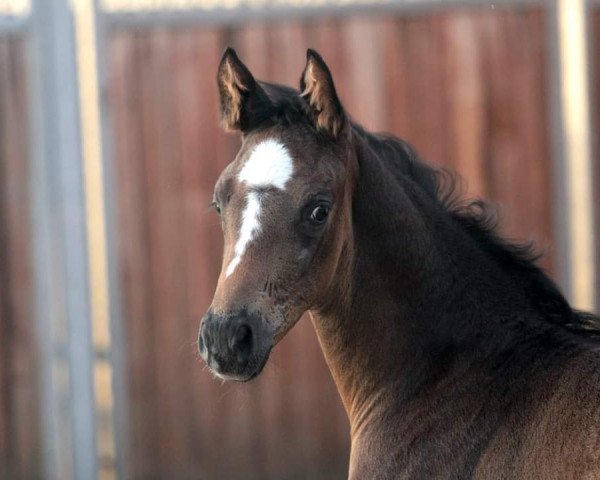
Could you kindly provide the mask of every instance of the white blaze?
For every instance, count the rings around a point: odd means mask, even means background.
[[[226,273],[227,278],[235,269],[240,262],[242,257],[245,252],[247,246],[258,232],[260,228],[259,217],[261,208],[259,194],[256,192],[249,192],[246,199],[246,205],[243,212],[243,222],[240,231],[239,237],[236,243],[234,253],[236,254],[229,264]]]
[[[226,271],[226,277],[230,276],[239,264],[250,242],[257,236],[260,231],[261,198],[259,193],[251,189],[256,188],[267,188],[272,187],[282,190],[293,173],[293,164],[292,159],[286,147],[276,140],[270,139],[260,143],[255,147],[238,175],[238,180],[247,184],[250,189],[246,197],[246,205],[242,214],[242,224],[239,236],[234,249],[234,257],[230,262]]]

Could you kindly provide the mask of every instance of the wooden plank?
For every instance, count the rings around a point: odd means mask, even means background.
[[[383,60],[386,70],[384,77],[384,87],[386,96],[385,109],[385,130],[401,138],[406,138],[410,120],[407,114],[408,96],[407,79],[408,75],[405,45],[402,41],[402,32],[405,27],[403,19],[391,17],[385,20],[381,27],[383,38]]]
[[[553,226],[551,205],[553,184],[549,133],[550,127],[548,108],[549,88],[545,73],[548,69],[546,51],[546,17],[538,10],[531,10],[517,20],[518,43],[514,46],[519,66],[518,71],[519,75],[514,82],[521,87],[515,95],[515,112],[518,112],[517,128],[521,135],[520,144],[523,151],[524,162],[522,168],[525,174],[521,190],[516,198],[515,210],[519,209],[524,212],[520,218],[516,214],[515,223],[507,225],[518,239],[534,241],[538,251],[546,253],[541,260],[541,265],[552,274],[554,268],[556,251],[552,247]]]
[[[349,66],[348,77],[342,77],[351,87],[350,99],[352,104],[351,111],[356,112],[356,119],[367,129],[371,131],[381,131],[388,127],[385,123],[386,118],[382,113],[385,109],[385,96],[384,79],[387,72],[383,63],[383,54],[382,36],[378,33],[379,21],[366,17],[348,18],[344,25],[342,31],[343,36],[342,43],[348,52],[347,61]]]
[[[41,475],[41,450],[39,416],[38,381],[34,350],[35,340],[31,307],[31,269],[29,221],[30,202],[27,148],[28,138],[25,42],[19,37],[6,37],[0,40],[0,267],[2,273],[0,283],[0,349],[2,353],[0,364],[0,386],[2,390],[0,408],[0,475],[9,478],[35,478]]]
[[[144,74],[144,115],[148,128],[147,132],[152,138],[146,137],[145,166],[148,207],[152,215],[149,221],[150,247],[150,269],[152,285],[152,305],[156,321],[155,366],[157,378],[160,473],[163,478],[178,478],[185,468],[190,446],[185,442],[186,416],[181,414],[189,407],[181,393],[186,390],[187,378],[182,374],[181,349],[185,340],[182,330],[182,321],[185,315],[186,286],[180,282],[180,273],[184,271],[184,261],[181,248],[186,225],[182,222],[181,198],[179,194],[181,187],[180,148],[176,140],[178,126],[174,113],[173,56],[170,48],[171,34],[168,30],[158,29],[150,34],[149,42],[151,57],[142,67]]]
[[[6,177],[9,242],[8,247],[9,251],[10,287],[12,311],[15,321],[14,337],[12,341],[14,354],[12,376],[14,383],[12,390],[16,423],[16,452],[19,469],[18,477],[29,478],[41,473],[41,457],[40,430],[38,410],[39,406],[39,398],[37,393],[38,373],[34,349],[36,344],[32,305],[31,240],[29,216],[31,195],[29,185],[28,139],[27,102],[28,97],[26,72],[27,66],[25,40],[19,37],[13,42],[9,53],[10,63],[8,70],[11,87],[6,100],[10,107],[8,111],[10,141],[5,145],[12,150],[8,153],[6,167],[9,173]]]
[[[445,57],[445,74],[447,85],[447,127],[448,163],[459,172],[463,172],[468,188],[469,195],[480,197],[484,195],[487,189],[484,169],[481,161],[485,151],[485,114],[484,81],[482,73],[482,55],[477,33],[477,25],[487,19],[467,12],[458,12],[444,17],[444,28],[441,34],[447,49]]]
[[[405,139],[414,146],[422,157],[431,164],[438,165],[448,165],[448,150],[446,142],[446,124],[445,120],[447,104],[447,98],[443,67],[444,63],[445,45],[440,33],[443,28],[443,18],[438,15],[409,18],[404,22],[401,40],[405,47],[407,67],[407,88],[410,93],[405,109],[410,120]]]
[[[482,41],[486,45],[488,68],[487,82],[490,98],[488,114],[489,155],[487,161],[489,197],[501,205],[502,231],[510,238],[526,241],[532,239],[543,249],[550,245],[552,228],[551,218],[550,169],[550,157],[548,149],[546,103],[544,86],[542,78],[546,66],[543,60],[543,42],[546,36],[535,19],[527,21],[505,12],[485,30]],[[544,257],[544,266],[548,268],[552,266],[551,255]]]
[[[235,48],[243,61],[247,63],[254,77],[259,80],[273,81],[273,64],[271,55],[278,50],[278,45],[273,44],[271,32],[273,28],[268,28],[267,24],[263,23],[250,23],[241,26],[236,30],[231,39]],[[251,52],[261,52],[261,55],[255,55]]]
[[[113,37],[111,44],[111,104],[114,119],[115,157],[118,185],[121,273],[126,308],[124,314],[127,321],[128,366],[131,427],[130,470],[134,478],[158,478],[157,465],[159,447],[157,443],[158,431],[156,404],[157,394],[155,370],[149,352],[153,352],[155,324],[152,317],[150,284],[150,262],[148,242],[148,218],[146,193],[144,186],[143,142],[144,138],[142,110],[142,76],[139,65],[145,61],[143,47],[147,36],[124,33]]]
[[[11,384],[10,371],[12,363],[12,334],[13,320],[10,310],[10,300],[8,262],[8,251],[7,225],[5,225],[6,213],[4,213],[6,181],[5,162],[6,164],[5,140],[8,135],[9,124],[5,99],[5,94],[10,88],[6,74],[8,70],[8,42],[5,40],[0,43],[0,72],[5,72],[0,77],[0,130],[0,190],[1,199],[0,204],[0,261],[0,269],[3,273],[0,277],[0,344],[2,345],[0,367],[0,385],[2,389],[0,393],[0,472],[4,478],[11,476],[14,465],[14,455],[12,443],[14,415],[12,409],[11,390],[7,387]]]

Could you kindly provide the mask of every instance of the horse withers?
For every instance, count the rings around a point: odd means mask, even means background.
[[[310,314],[329,367],[349,417],[352,440],[349,474],[350,479],[414,479],[418,478],[543,479],[600,478],[600,323],[597,317],[572,310],[553,282],[536,266],[530,250],[499,239],[482,202],[465,203],[455,193],[447,174],[423,164],[409,145],[394,137],[371,134],[350,120],[338,98],[329,69],[317,53],[309,49],[299,90],[257,81],[231,48],[225,51],[217,76],[224,128],[242,132],[244,142],[235,160],[223,171],[215,187],[213,205],[221,217],[225,243],[222,269],[212,304],[202,321],[198,340],[200,353],[218,378],[247,381],[260,374],[272,349],[307,310]]]

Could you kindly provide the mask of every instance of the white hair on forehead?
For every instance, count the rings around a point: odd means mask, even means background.
[[[292,175],[293,171],[293,163],[290,155],[286,147],[281,143],[273,139],[268,139],[258,144],[253,150],[238,176],[239,181],[246,183],[249,187],[274,187],[280,189],[284,189],[285,185]]]
[[[230,262],[226,270],[226,277],[229,277],[240,263],[245,252],[251,241],[256,238],[260,230],[261,198],[259,193],[251,188],[275,188],[283,190],[286,184],[293,174],[293,162],[288,150],[282,143],[273,139],[268,139],[256,145],[238,175],[238,180],[246,184],[250,189],[246,196],[246,205],[242,214],[242,223],[239,236],[234,249],[235,256]]]

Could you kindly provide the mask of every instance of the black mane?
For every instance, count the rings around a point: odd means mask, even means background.
[[[503,239],[497,234],[498,218],[495,209],[481,199],[465,200],[462,194],[460,176],[447,170],[432,168],[421,161],[409,144],[391,135],[371,134],[358,125],[353,125],[355,132],[368,142],[371,147],[390,163],[402,175],[408,176],[448,213],[505,272],[519,285],[533,306],[550,323],[589,337],[600,337],[600,318],[592,314],[575,310],[569,304],[550,277],[535,263],[542,256],[535,251],[532,244],[514,244]]]
[[[536,263],[541,256],[534,249],[532,244],[514,244],[503,239],[497,234],[498,220],[496,211],[480,199],[467,201],[462,194],[461,180],[458,175],[447,170],[432,168],[421,161],[412,147],[407,143],[391,135],[370,133],[357,124],[352,123],[353,131],[365,140],[380,157],[388,161],[392,171],[396,170],[398,174],[409,177],[448,213],[477,243],[521,288],[533,306],[550,323],[575,333],[589,337],[600,337],[600,318],[592,314],[573,310],[556,285]],[[287,125],[302,123],[308,125],[306,104],[294,89],[280,85],[260,82],[272,102],[268,121],[272,124]]]

